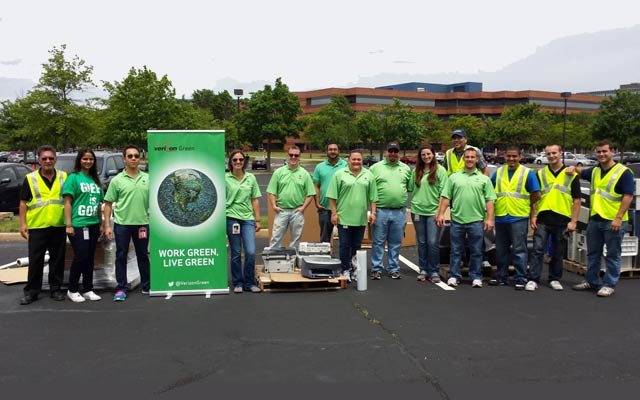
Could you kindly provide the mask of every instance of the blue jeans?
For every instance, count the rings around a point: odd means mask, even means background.
[[[529,219],[528,218],[510,223],[495,223],[497,269],[494,278],[499,281],[506,282],[508,278],[508,267],[511,261],[515,269],[514,279],[516,282],[521,281],[526,281],[527,269],[527,238],[529,223]]]
[[[302,234],[304,223],[304,213],[295,211],[295,209],[282,209],[282,211],[275,214],[272,229],[272,236],[270,242],[270,247],[282,247],[282,243],[288,227],[290,228],[290,247],[298,248],[299,241]]]
[[[318,215],[320,230],[320,242],[330,242],[334,226],[331,221],[331,209],[318,209]]]
[[[440,257],[439,248],[439,236],[440,230],[436,224],[435,220],[435,216],[425,216],[412,214],[412,219],[416,234],[417,241],[420,271],[426,271],[429,276],[431,276],[439,273],[439,261]]]
[[[122,225],[114,223],[114,232],[116,247],[116,253],[115,268],[117,285],[116,290],[126,292],[128,288],[127,279],[127,260],[130,240],[133,240],[141,282],[141,287],[143,291],[148,292],[150,288],[150,267],[148,251],[149,237],[149,225]],[[144,226],[147,230],[147,238],[139,239],[139,229]]]
[[[627,222],[623,222],[619,231],[615,232],[610,231],[610,226],[612,221],[595,218],[590,218],[587,230],[587,245],[588,267],[586,275],[587,282],[594,288],[599,288],[603,285],[612,288],[616,286],[620,275],[621,261],[621,248],[624,234],[627,227]],[[606,271],[604,277],[604,281],[600,278],[601,260],[603,252],[603,248],[606,243],[607,253],[605,259]]]
[[[87,227],[89,236],[85,241],[83,227],[74,227],[75,236],[68,236],[70,242],[72,246],[74,255],[69,274],[69,283],[68,287],[69,291],[74,293],[79,291],[79,284],[80,276],[82,276],[82,286],[85,293],[93,290],[93,281],[94,261],[97,244],[98,239],[100,235],[100,224],[95,224]]]
[[[226,229],[230,250],[232,283],[233,287],[243,287],[243,289],[248,290],[256,284],[255,279],[255,254],[256,250],[255,237],[255,220],[242,220],[231,218],[226,218]],[[240,228],[240,233],[234,234],[232,228],[235,223],[239,224]],[[244,248],[245,257],[244,264],[244,268],[242,268],[241,255],[242,248]]]
[[[534,241],[533,258],[530,262],[529,279],[539,283],[542,274],[543,260],[549,238],[551,239],[552,245],[552,257],[549,266],[549,281],[558,281],[562,278],[563,268],[563,260],[566,250],[567,244],[567,240],[565,236],[566,226],[551,226],[537,222],[537,228],[534,233]]]
[[[362,242],[366,226],[350,226],[346,227],[342,225],[338,225],[340,259],[343,271],[351,269],[351,259],[361,247]]]
[[[372,272],[382,272],[383,268],[383,259],[385,248],[385,242],[388,242],[388,264],[387,271],[391,273],[399,271],[399,252],[404,235],[404,231],[406,224],[406,212],[405,208],[396,209],[384,208],[378,208],[376,212],[377,216],[375,224],[372,225]]]
[[[481,270],[483,254],[484,232],[484,221],[480,221],[464,224],[459,224],[452,220],[450,227],[450,241],[451,245],[449,278],[461,279],[460,268],[465,249],[465,237],[468,242],[470,251],[469,268],[469,277],[473,280],[482,278]]]

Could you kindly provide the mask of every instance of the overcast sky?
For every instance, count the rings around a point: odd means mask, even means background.
[[[38,80],[51,47],[66,43],[68,56],[76,54],[94,67],[93,82],[122,80],[131,68],[146,65],[160,75],[167,74],[179,95],[189,96],[195,89],[220,87],[219,82],[273,81],[280,75],[293,91],[330,87],[352,87],[359,78],[384,73],[424,73],[496,71],[535,52],[536,48],[558,38],[572,35],[633,26],[640,23],[640,2],[636,0],[540,0],[529,2],[510,0],[460,0],[456,1],[396,0],[327,0],[311,2],[289,0],[199,1],[138,0],[93,2],[77,0],[5,0],[0,8],[0,77]]]

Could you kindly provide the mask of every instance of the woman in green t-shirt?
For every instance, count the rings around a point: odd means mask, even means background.
[[[421,281],[430,280],[435,283],[440,282],[439,269],[439,242],[440,230],[436,224],[435,218],[438,208],[441,193],[448,178],[445,168],[438,164],[433,148],[429,145],[424,145],[418,151],[416,167],[412,172],[409,185],[409,189],[413,192],[411,204],[411,213],[417,239],[419,263],[420,272],[417,279]]]
[[[86,300],[98,300],[102,298],[93,292],[93,280],[94,260],[98,238],[103,234],[102,204],[104,197],[104,191],[97,170],[95,153],[89,148],[79,150],[75,161],[73,173],[69,174],[63,188],[63,193],[65,201],[64,210],[66,225],[66,230],[73,249],[74,254],[69,277],[68,298],[74,302],[82,302]],[[80,276],[82,276],[83,292],[79,293],[79,284]]]

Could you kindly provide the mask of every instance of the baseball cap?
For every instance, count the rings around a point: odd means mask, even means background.
[[[457,129],[452,132],[451,137],[456,136],[467,137],[467,133],[462,129]]]
[[[397,142],[390,142],[387,146],[387,150],[394,149],[400,150],[400,148]]]

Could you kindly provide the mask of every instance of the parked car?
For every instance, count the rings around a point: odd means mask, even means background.
[[[0,211],[18,212],[20,195],[22,184],[26,175],[33,171],[23,164],[15,163],[4,163],[0,165]]]
[[[17,152],[9,155],[7,159],[8,162],[19,163],[30,164],[34,164],[37,162],[35,154],[32,152],[28,152],[27,155],[27,159],[25,160],[24,156],[24,152]]]
[[[436,152],[436,160],[441,164],[443,164],[445,159],[445,153],[441,152]]]
[[[254,157],[251,164],[251,168],[252,170],[256,170],[260,169],[267,170],[267,162],[265,158],[263,157]]]
[[[102,183],[105,193],[108,188],[110,182],[113,177],[122,171],[125,167],[124,157],[121,153],[99,152],[95,152],[96,158],[96,163],[99,177]],[[69,173],[73,171],[75,160],[77,153],[62,153],[57,156],[56,168]]]
[[[640,155],[639,153],[631,152],[623,152],[624,157],[622,159],[622,163],[624,164],[639,163],[640,161]],[[621,157],[620,153],[618,153],[613,156],[613,160],[616,162],[621,162]]]
[[[369,167],[376,163],[380,161],[380,159],[378,156],[372,155],[365,155],[363,159],[363,165]]]
[[[416,156],[411,156],[405,155],[399,160],[402,162],[406,164],[416,164],[417,160],[416,161]]]
[[[585,155],[581,154],[569,154],[565,156],[564,165],[572,165],[580,167],[585,166],[592,166],[597,164],[597,161],[589,159]]]
[[[528,153],[523,153],[520,162],[522,164],[530,164],[534,163],[534,162],[537,157],[536,155]]]
[[[7,160],[9,156],[9,152],[3,152],[5,151],[1,152],[0,153],[0,162],[7,162]]]

